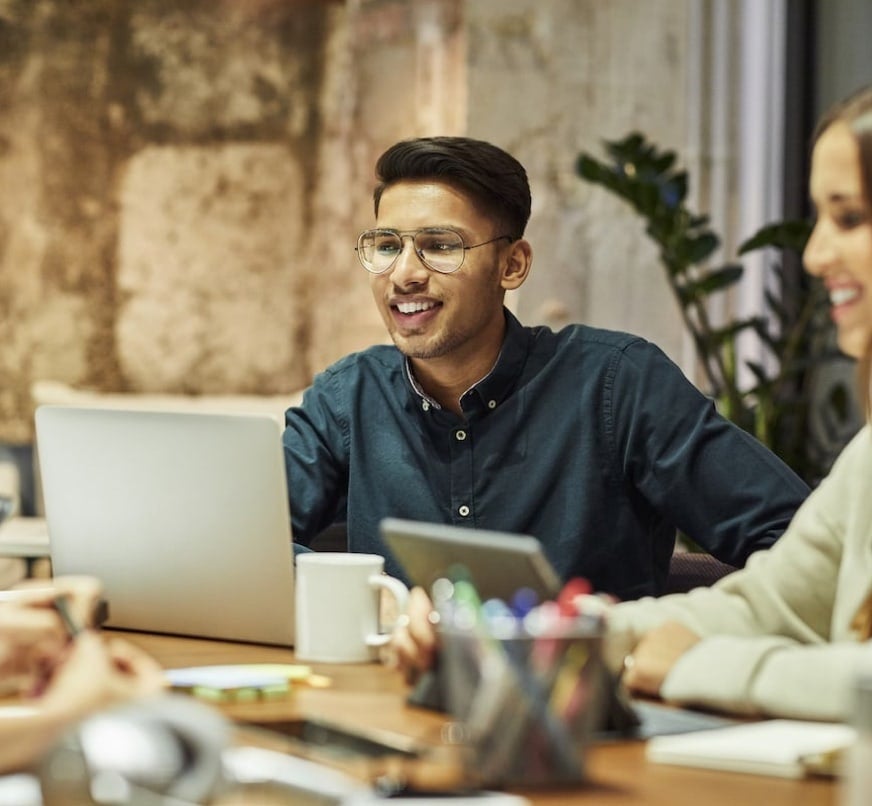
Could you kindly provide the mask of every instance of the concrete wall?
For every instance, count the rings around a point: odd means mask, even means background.
[[[528,233],[535,250],[533,277],[510,303],[527,323],[580,321],[641,332],[679,356],[683,332],[652,250],[633,216],[601,190],[585,185],[573,173],[580,150],[599,151],[599,142],[640,128],[661,144],[683,151],[688,2],[680,0],[288,0],[88,0],[0,0],[0,441],[27,443],[31,437],[30,383],[44,377],[105,391],[274,394],[295,391],[338,356],[385,338],[353,249],[357,232],[371,224],[372,164],[383,149],[403,136],[464,133],[491,140],[515,153],[529,168],[535,209]]]
[[[687,4],[676,0],[611,0],[605,3],[594,0],[471,0],[467,5],[469,77],[469,130],[472,135],[499,143],[527,165],[533,191],[534,209],[527,235],[534,246],[534,267],[529,281],[519,290],[516,308],[523,321],[557,325],[573,321],[633,331],[654,340],[678,361],[683,335],[677,307],[670,296],[654,248],[643,235],[641,219],[608,193],[578,179],[574,161],[583,150],[603,158],[602,139],[620,139],[632,130],[642,131],[661,146],[682,150],[686,140],[685,72],[686,68]]]

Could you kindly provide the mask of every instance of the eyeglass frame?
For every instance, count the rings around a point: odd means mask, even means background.
[[[462,267],[465,261],[466,253],[470,250],[502,240],[507,240],[511,243],[517,239],[507,233],[474,245],[466,246],[462,233],[451,227],[422,227],[417,229],[401,231],[389,228],[374,228],[363,231],[358,237],[358,243],[354,249],[361,265],[369,273],[376,276],[380,276],[391,270],[403,253],[405,237],[411,238],[414,253],[420,262],[428,269],[437,273],[446,275],[455,273]],[[421,232],[449,232],[454,234],[459,238],[463,252],[461,260],[457,267],[447,271],[433,267],[424,259],[422,251],[416,248],[415,239]],[[388,266],[381,270],[377,271],[367,266],[361,253],[361,242],[364,237],[370,234],[379,232],[388,233],[397,236],[401,242],[401,249]]]

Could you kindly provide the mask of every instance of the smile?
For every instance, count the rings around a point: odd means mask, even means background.
[[[398,303],[394,306],[400,313],[408,315],[426,311],[436,307],[438,303],[427,301],[429,302],[402,302]]]
[[[855,288],[840,287],[831,289],[829,293],[829,299],[832,306],[837,306],[846,304],[852,302],[860,296],[859,290]]]

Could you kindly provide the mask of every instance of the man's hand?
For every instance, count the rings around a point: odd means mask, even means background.
[[[700,636],[682,624],[675,622],[667,622],[648,632],[637,645],[632,654],[627,658],[622,678],[622,682],[633,692],[659,697],[661,688],[667,676],[679,658],[700,640]]]
[[[438,641],[432,618],[435,614],[431,601],[423,589],[415,586],[410,593],[406,618],[399,623],[393,633],[389,652],[391,665],[401,670],[409,683],[413,683],[420,674],[433,666],[438,648]]]

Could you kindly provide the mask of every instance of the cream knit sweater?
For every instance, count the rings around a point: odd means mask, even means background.
[[[839,721],[850,715],[851,685],[857,673],[864,669],[872,673],[872,642],[860,642],[850,623],[872,590],[872,431],[867,424],[843,451],[829,474],[798,511],[785,534],[773,548],[753,555],[744,569],[725,578],[712,587],[655,599],[649,598],[617,605],[609,614],[610,650],[613,656],[630,650],[646,630],[667,620],[680,620],[705,638],[682,656],[666,678],[661,693],[666,700],[732,712]]]

